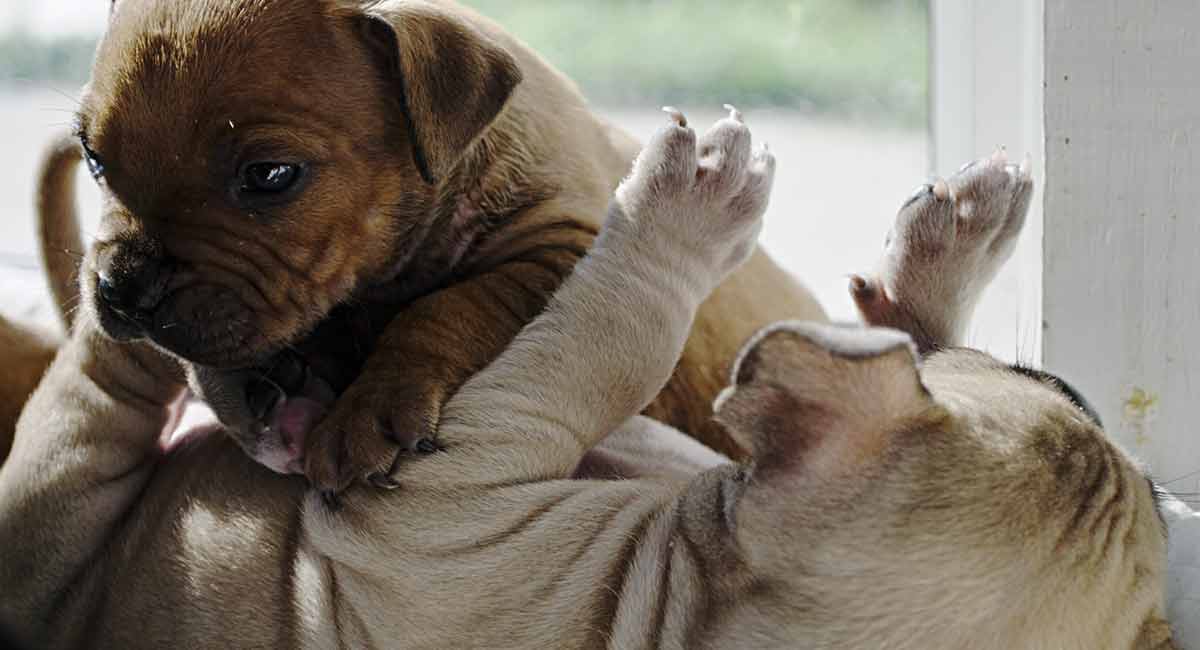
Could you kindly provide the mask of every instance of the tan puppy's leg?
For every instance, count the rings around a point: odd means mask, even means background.
[[[670,376],[703,297],[751,253],[773,175],[774,161],[765,151],[752,155],[749,132],[736,114],[718,123],[701,141],[703,155],[698,155],[695,134],[678,122],[660,131],[650,142],[610,208],[608,222],[594,246],[543,311],[492,364],[468,380],[444,408],[438,435],[445,452],[420,456],[398,467],[399,492],[348,489],[339,508],[331,512],[314,499],[308,502],[304,518],[315,547],[335,561],[335,583],[350,592],[373,589],[367,582],[398,585],[398,592],[423,594],[386,615],[360,608],[355,615],[376,638],[400,638],[411,647],[599,647],[612,638],[618,600],[657,599],[658,586],[640,590],[635,584],[671,571],[647,572],[633,565],[633,554],[661,550],[674,516],[654,514],[684,487],[672,482],[553,480],[569,478],[588,449],[647,405]],[[352,628],[354,618],[333,613],[333,628]],[[633,617],[647,623],[655,616],[642,608]],[[681,563],[672,569],[686,581],[691,574]],[[623,593],[622,579],[628,573],[627,585],[642,595]]]
[[[636,162],[634,174],[618,189],[604,231],[540,316],[525,328],[495,362],[467,381],[446,406],[440,422],[439,442],[454,451],[439,463],[427,457],[400,473],[412,484],[446,483],[445,472],[453,472],[459,486],[570,477],[586,450],[645,407],[667,381],[680,354],[692,320],[703,299],[752,253],[774,173],[774,159],[764,150],[751,154],[749,131],[735,111],[706,134],[698,155],[695,134],[676,111],[673,124],[657,133]]]
[[[967,164],[952,177],[922,186],[902,207],[885,246],[885,253],[873,278],[852,277],[850,290],[857,306],[867,324],[893,327],[911,334],[923,353],[935,348],[962,345],[967,323],[980,296],[1013,251],[1026,216],[1033,191],[1032,171],[1028,160],[1019,166],[1009,163],[1001,149],[990,157]]]
[[[160,435],[169,422],[170,405],[182,390],[182,375],[177,365],[143,344],[118,344],[103,336],[91,322],[80,322],[70,340],[62,348],[21,415],[9,461],[0,470],[0,539],[5,540],[0,575],[6,593],[0,600],[0,622],[21,629],[25,638],[37,638],[46,613],[54,611],[55,601],[84,567],[91,563],[117,523],[137,498],[151,473]]]
[[[774,172],[774,160],[764,149],[751,155],[750,133],[735,110],[704,136],[698,162],[695,136],[680,114],[672,112],[675,124],[658,132],[638,159],[630,179],[619,188],[604,230],[593,248],[539,318],[524,330],[500,358],[465,385],[447,406],[444,428],[447,444],[472,447],[480,467],[468,470],[482,481],[514,481],[569,476],[585,451],[648,404],[669,378],[701,301],[753,251]],[[515,454],[532,455],[521,472],[512,463]],[[600,390],[599,399],[584,398]]]

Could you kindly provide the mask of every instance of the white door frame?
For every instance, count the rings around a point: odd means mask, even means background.
[[[976,314],[977,319],[1017,319],[1022,361],[1039,362],[1075,385],[1100,413],[1109,434],[1143,461],[1174,492],[1200,492],[1200,435],[1194,433],[1197,406],[1200,402],[1200,347],[1194,342],[1200,327],[1200,86],[1200,44],[1192,33],[1200,22],[1200,3],[1136,0],[1088,5],[1086,12],[1073,0],[931,0],[931,148],[934,170],[944,174],[966,159],[986,153],[996,144],[1007,143],[1012,154],[1030,152],[1040,173],[1029,223],[1012,262]],[[1010,340],[974,342],[1011,359]]]
[[[1200,440],[1195,423],[1200,397],[1200,350],[1195,341],[1200,322],[1200,47],[1194,33],[1200,22],[1200,3],[1141,0],[1089,4],[1086,12],[1071,0],[1045,0],[1045,117],[1047,166],[1045,248],[1045,361],[1049,369],[1063,368],[1097,406],[1109,433],[1149,465],[1155,476],[1175,492],[1200,492]]]
[[[972,330],[969,343],[1007,359],[1037,364],[1041,362],[1042,211],[1041,196],[1043,162],[1042,107],[1042,0],[931,0],[930,59],[931,104],[930,121],[932,173],[945,176],[969,160],[988,154],[1002,144],[1015,159],[1029,152],[1033,160],[1037,188],[1026,227],[1011,262],[1005,267],[977,308],[974,322],[1010,322],[1012,327]]]

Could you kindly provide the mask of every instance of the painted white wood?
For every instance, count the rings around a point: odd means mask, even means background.
[[[988,154],[1002,144],[1015,159],[1027,152],[1033,157],[1039,194],[1034,197],[1027,225],[1011,262],[1006,266],[977,307],[969,343],[1008,359],[1036,363],[1041,360],[1041,246],[1042,228],[1041,195],[1043,162],[1042,131],[1042,0],[933,0],[931,4],[931,130],[932,173],[945,176],[968,160]]]
[[[1169,481],[1200,470],[1200,435],[1195,426],[1200,401],[1200,267],[1200,55],[1200,3],[1180,0],[1128,0],[1088,3],[1085,10],[1074,0],[1045,0],[1045,103],[1047,168],[1045,241],[1044,332],[1046,367],[1067,377],[1096,405],[1110,432],[1149,465],[1159,480]],[[1200,492],[1200,473],[1168,485],[1177,492]]]

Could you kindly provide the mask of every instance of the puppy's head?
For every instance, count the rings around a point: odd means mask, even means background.
[[[781,324],[769,329],[749,344],[736,364],[733,385],[718,404],[718,418],[753,444],[755,463],[728,513],[752,568],[805,599],[804,612],[783,612],[781,625],[806,625],[829,636],[829,647],[987,647],[1028,648],[1157,647],[1170,641],[1163,613],[1165,538],[1153,487],[1144,473],[1107,439],[1096,416],[1077,393],[1053,375],[1009,365],[977,351],[956,349],[934,353],[920,363],[907,336],[893,330],[840,328],[807,324]]]
[[[454,208],[445,195],[453,193],[464,156],[499,114],[521,77],[512,58],[466,22],[425,3],[389,3],[387,13],[371,13],[335,0],[119,0],[114,6],[78,116],[78,132],[91,172],[100,182],[106,203],[101,226],[82,275],[85,300],[109,334],[122,339],[144,337],[188,361],[217,368],[262,367],[362,287],[403,276],[406,262],[437,248],[459,246],[447,232],[430,233]]]
[[[487,167],[478,142],[501,113],[521,76],[511,55],[456,13],[424,2],[374,3],[369,10],[347,0],[120,0],[115,3],[78,116],[78,133],[88,165],[103,190],[105,207],[97,240],[81,272],[84,301],[108,334],[119,339],[145,338],[190,363],[193,383],[245,447],[257,443],[258,432],[277,420],[310,420],[320,414],[369,348],[369,337],[342,322],[321,328],[333,310],[369,286],[391,282],[403,296],[425,291],[445,272],[475,227],[456,217],[464,188]],[[311,348],[333,349],[333,365],[306,356]],[[277,404],[305,405],[301,413],[280,413]],[[329,342],[346,335],[357,345]]]

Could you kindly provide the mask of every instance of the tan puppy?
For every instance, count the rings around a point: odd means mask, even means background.
[[[451,2],[315,0],[118,0],[80,108],[78,136],[107,200],[98,240],[82,271],[84,305],[116,340],[146,339],[191,363],[191,381],[250,455],[278,472],[306,472],[318,485],[337,490],[364,474],[386,483],[399,453],[430,444],[443,404],[467,378],[488,364],[535,315],[591,243],[613,189],[629,168],[637,143],[592,115],[573,85],[497,25]],[[781,318],[823,318],[816,302],[760,253],[703,308],[678,372],[648,411],[727,453],[740,454],[738,446],[709,422],[710,406],[740,342],[761,326]],[[311,336],[353,343],[334,355],[314,353]],[[322,332],[319,324],[332,322],[337,333]],[[331,414],[333,397],[345,390]]]
[[[445,451],[416,457],[399,468],[403,491],[349,490],[333,512],[298,478],[266,474],[224,439],[205,439],[160,457],[154,445],[181,384],[170,363],[142,344],[118,345],[84,320],[27,406],[11,461],[0,472],[0,620],[37,647],[74,646],[520,648],[560,647],[779,648],[1171,648],[1161,602],[1164,542],[1148,481],[1058,387],[967,350],[938,353],[919,372],[910,338],[893,330],[850,330],[810,324],[780,325],[755,337],[740,357],[719,416],[754,442],[753,465],[717,464],[690,480],[565,481],[589,447],[648,403],[668,379],[702,299],[751,250],[774,166],[768,155],[751,155],[748,130],[729,118],[698,144],[691,131],[674,124],[656,135],[619,191],[599,241],[541,314],[496,361],[470,380],[448,403],[440,425]],[[927,191],[901,211],[894,254],[945,265],[947,250],[969,253],[984,239],[945,236],[957,218],[954,202]],[[950,179],[964,200],[980,201],[981,230],[995,234],[1022,216],[1029,180],[997,164]],[[637,416],[622,426],[623,438],[667,441],[677,434]],[[917,322],[961,314],[965,307],[942,307],[937,315],[909,311]],[[990,180],[991,196],[966,191],[978,178]],[[916,288],[884,278],[897,295]]]

